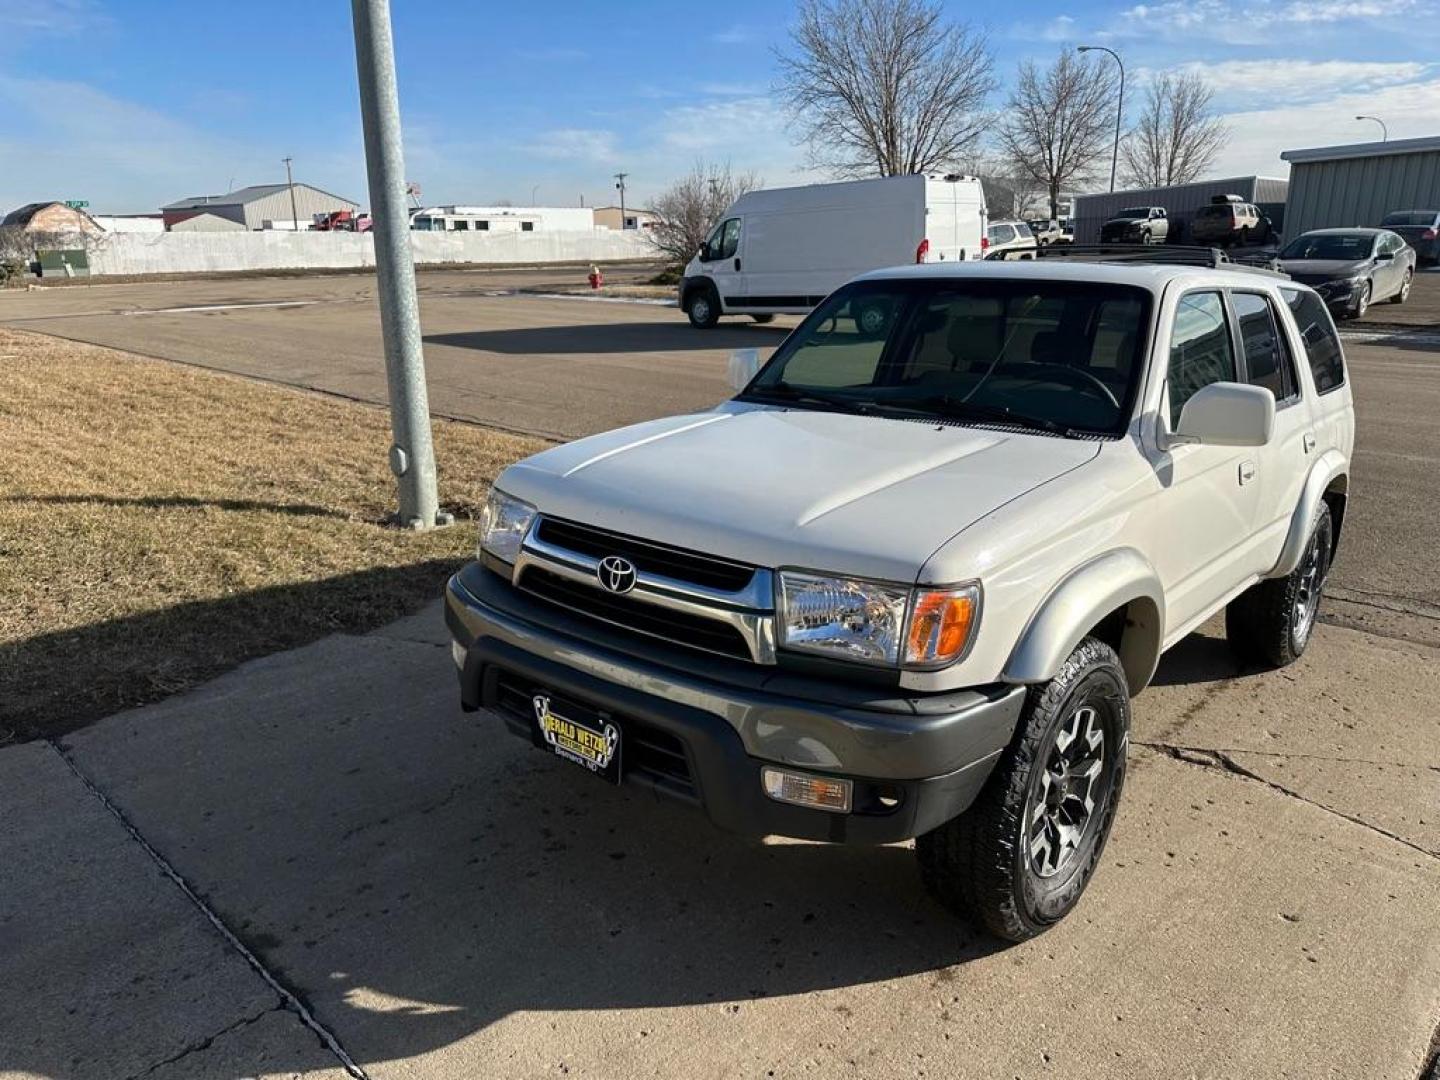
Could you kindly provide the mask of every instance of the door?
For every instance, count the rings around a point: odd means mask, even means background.
[[[1158,497],[1154,560],[1166,592],[1166,640],[1207,612],[1243,582],[1251,566],[1238,567],[1232,549],[1252,534],[1257,503],[1256,464],[1254,449],[1174,443],[1167,437],[1176,431],[1184,404],[1198,389],[1215,382],[1236,381],[1238,373],[1234,338],[1224,297],[1219,290],[1197,290],[1180,295],[1172,320],[1166,380],[1159,422],[1162,428],[1155,470],[1162,486]]]
[[[1378,238],[1377,253],[1381,260],[1377,264],[1377,285],[1376,294],[1373,299],[1378,300],[1392,296],[1399,292],[1407,264],[1400,256],[1405,243],[1396,235],[1383,235]]]
[[[701,273],[713,281],[722,302],[722,310],[745,305],[746,291],[744,287],[743,260],[741,249],[742,231],[742,218],[732,217],[724,220],[714,228],[700,255]]]
[[[1265,446],[1251,448],[1247,459],[1253,463],[1257,502],[1256,519],[1246,551],[1249,564],[1255,573],[1267,573],[1277,561],[1315,449],[1314,419],[1310,403],[1301,393],[1293,347],[1282,329],[1286,323],[1266,292],[1231,291],[1231,305],[1240,341],[1242,381],[1271,390],[1276,400],[1276,414],[1271,440]]]

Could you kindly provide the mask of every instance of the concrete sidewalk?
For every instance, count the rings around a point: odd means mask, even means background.
[[[1091,891],[1071,920],[1037,941],[1005,950],[949,918],[926,897],[905,847],[857,850],[736,839],[644,794],[607,788],[503,734],[496,719],[461,715],[437,609],[364,637],[336,637],[247,665],[193,692],[109,719],[64,741],[0,750],[0,986],[0,1075],[49,1077],[348,1075],[323,1032],[369,1077],[546,1076],[1324,1077],[1417,1079],[1440,1011],[1440,715],[1440,651],[1326,625],[1302,664],[1283,672],[1238,678],[1221,641],[1196,634],[1163,661],[1159,684],[1137,699],[1131,772],[1112,842]]]

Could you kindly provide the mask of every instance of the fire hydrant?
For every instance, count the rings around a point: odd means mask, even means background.
[[[590,286],[593,290],[597,290],[604,285],[604,278],[598,266],[592,265],[588,275],[588,279]]]

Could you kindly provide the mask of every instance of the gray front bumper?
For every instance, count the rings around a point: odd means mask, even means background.
[[[452,578],[447,589],[446,620],[464,659],[460,675],[463,704],[470,708],[495,705],[493,671],[503,671],[610,709],[623,720],[627,714],[670,733],[686,745],[703,809],[720,825],[740,831],[862,842],[888,842],[925,832],[967,808],[1014,732],[1025,694],[1023,686],[1000,686],[915,697],[893,688],[858,686],[676,650],[657,644],[647,649],[625,636],[526,596],[480,565],[472,563]],[[899,794],[898,805],[883,813],[838,815],[775,803],[762,795],[758,769],[767,762],[854,780]]]

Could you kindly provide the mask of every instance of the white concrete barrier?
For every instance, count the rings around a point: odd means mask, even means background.
[[[109,234],[101,238],[89,257],[93,274],[149,274],[294,269],[332,269],[374,266],[374,239],[367,233],[258,231],[205,233]],[[655,249],[637,232],[598,229],[588,231],[480,232],[411,232],[412,246],[417,264],[463,263],[502,264],[604,261],[655,257]]]

